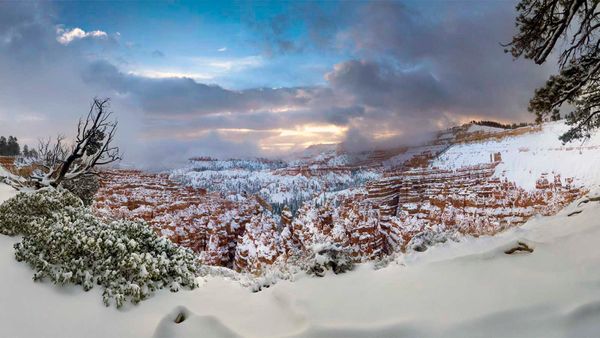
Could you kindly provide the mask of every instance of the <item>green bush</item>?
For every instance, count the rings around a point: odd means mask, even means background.
[[[317,244],[312,248],[313,252],[307,263],[306,270],[308,274],[320,277],[324,277],[327,270],[331,270],[336,274],[344,273],[353,269],[354,267],[354,263],[348,251],[336,244]]]
[[[153,291],[167,287],[174,292],[183,287],[194,288],[198,286],[196,278],[199,272],[199,266],[195,256],[190,250],[177,246],[168,240],[160,237],[147,225],[142,222],[120,220],[107,223],[96,218],[89,209],[81,206],[65,205],[64,201],[72,199],[67,191],[55,191],[19,195],[3,204],[2,208],[18,219],[31,221],[26,227],[22,226],[16,229],[25,229],[23,242],[15,244],[16,260],[28,262],[35,269],[34,280],[48,279],[57,284],[71,284],[81,285],[86,292],[96,285],[103,287],[103,301],[108,307],[114,298],[117,307],[121,307],[127,300],[136,303],[147,298]],[[36,213],[36,218],[21,214],[32,211]],[[9,207],[30,205],[23,209],[13,209]],[[36,205],[42,209],[37,210],[31,206]]]
[[[63,209],[67,207],[81,207],[83,204],[79,198],[65,190],[59,190],[51,188],[46,188],[33,192],[21,192],[14,197],[6,201],[0,205],[0,233],[11,236],[18,235],[28,235],[31,230],[31,224],[37,221],[59,217]]]

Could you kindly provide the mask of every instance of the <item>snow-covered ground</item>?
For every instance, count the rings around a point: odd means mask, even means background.
[[[382,269],[374,270],[370,264],[360,265],[354,272],[322,278],[299,276],[295,282],[283,281],[261,292],[253,293],[234,282],[218,277],[208,278],[199,289],[172,294],[166,290],[136,306],[128,304],[124,310],[103,307],[98,287],[85,294],[79,287],[60,287],[46,283],[34,283],[31,279],[32,271],[27,265],[15,262],[13,246],[20,239],[0,236],[0,337],[226,337],[434,337],[595,337],[600,331],[600,255],[600,205],[597,201],[580,205],[576,202],[555,216],[534,218],[521,227],[509,230],[497,236],[451,242],[431,248],[425,252],[406,255]],[[532,253],[508,255],[503,253],[518,241],[524,241],[536,250]],[[1,201],[15,193],[0,183]],[[186,320],[176,325],[173,320],[180,311],[186,313]],[[572,216],[566,216],[576,210],[583,212]]]
[[[595,133],[587,142],[576,141],[563,145],[558,137],[569,129],[563,121],[544,123],[542,131],[529,133],[514,137],[507,137],[499,141],[493,140],[484,142],[460,144],[454,146],[449,149],[432,164],[437,167],[450,169],[490,162],[490,156],[494,153],[500,153],[503,161],[496,169],[496,175],[507,178],[523,188],[528,189],[534,189],[536,180],[544,173],[552,173],[559,174],[564,178],[570,177],[575,178],[575,183],[584,186],[597,186],[600,182],[600,133]]]
[[[506,130],[501,128],[488,126],[483,125],[471,124],[467,130],[467,132],[471,133],[476,132],[491,133],[495,133],[504,131]]]
[[[16,194],[16,191],[11,187],[3,183],[0,183],[0,204],[4,201],[10,198]],[[0,169],[0,173],[1,175],[3,169],[1,166]]]

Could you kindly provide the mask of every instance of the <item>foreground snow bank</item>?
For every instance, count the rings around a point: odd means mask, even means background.
[[[15,261],[13,245],[20,240],[0,235],[0,337],[221,337],[403,337],[465,337],[592,337],[600,331],[600,254],[596,244],[600,242],[600,203],[590,202],[577,206],[577,201],[555,216],[534,218],[521,227],[510,230],[496,236],[446,243],[423,252],[403,256],[386,268],[374,271],[370,265],[361,265],[354,271],[346,274],[321,278],[301,276],[294,282],[283,281],[259,293],[252,293],[235,282],[219,277],[209,278],[199,289],[177,293],[161,292],[139,306],[127,305],[122,309],[106,308],[98,301],[100,290],[94,289],[86,294],[76,287],[61,287],[46,283],[31,282],[31,268]],[[535,249],[532,254],[507,255],[503,252],[518,242],[523,241]],[[580,210],[579,214],[567,215]]]
[[[0,183],[0,204],[7,200],[16,195],[17,191],[8,185],[4,184],[5,183]],[[1,166],[0,170],[3,170]]]

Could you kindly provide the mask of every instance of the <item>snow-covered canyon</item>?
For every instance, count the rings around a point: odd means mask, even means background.
[[[600,203],[594,198],[600,195],[598,168],[600,157],[600,139],[597,135],[583,144],[562,146],[557,138],[564,126],[550,122],[539,131],[501,138],[455,144],[434,160],[432,166],[446,171],[490,162],[490,157],[499,152],[502,160],[494,169],[493,177],[510,180],[526,191],[536,188],[537,180],[544,174],[560,175],[588,191],[552,216],[534,216],[522,225],[511,227],[493,236],[465,237],[430,247],[424,252],[409,251],[393,255],[386,267],[376,269],[373,262],[360,263],[352,272],[318,278],[299,273],[292,280],[283,280],[259,292],[253,292],[236,281],[220,276],[199,277],[201,287],[192,291],[183,290],[176,293],[161,291],[139,305],[127,304],[121,309],[103,307],[97,287],[86,293],[79,287],[61,286],[31,281],[31,268],[15,260],[13,247],[20,239],[0,235],[0,319],[0,337],[304,337],[595,337],[600,331],[600,252]],[[15,194],[13,189],[0,183],[0,203]],[[504,253],[524,242],[533,252]]]
[[[205,337],[374,337],[432,337],[436,336],[455,337],[593,337],[600,329],[600,269],[600,251],[596,248],[600,238],[600,205],[596,202],[581,203],[577,201],[555,216],[534,218],[519,228],[514,228],[495,236],[446,243],[432,248],[423,253],[413,253],[401,256],[386,268],[374,270],[370,264],[363,264],[355,272],[318,279],[300,275],[295,282],[283,281],[261,292],[253,293],[234,282],[220,277],[207,278],[199,289],[177,293],[161,292],[138,306],[127,304],[123,310],[103,307],[96,288],[86,293],[75,287],[59,287],[46,283],[33,283],[29,266],[15,262],[12,246],[19,238],[0,237],[0,268],[3,276],[0,280],[0,337],[188,337],[198,335]],[[503,251],[515,245],[517,241],[524,241],[535,249],[531,254],[506,255]],[[178,325],[173,322],[179,312],[185,312],[187,319]],[[10,189],[0,184],[3,200],[11,195]],[[572,216],[566,216],[576,210],[582,212]]]

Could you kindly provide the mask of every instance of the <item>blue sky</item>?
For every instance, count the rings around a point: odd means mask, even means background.
[[[323,74],[341,59],[351,57],[346,51],[318,50],[308,48],[300,52],[279,53],[269,50],[261,30],[275,18],[306,7],[313,7],[330,14],[342,5],[333,1],[322,3],[304,4],[276,1],[251,3],[219,1],[211,2],[187,1],[178,2],[79,2],[57,3],[57,16],[65,27],[79,27],[86,31],[99,30],[118,36],[122,46],[106,54],[116,62],[126,62],[125,67],[145,71],[185,74],[205,82],[212,82],[238,89],[257,87],[282,87],[324,84]],[[302,41],[307,33],[303,20],[291,20],[284,25],[283,37],[291,41]]]
[[[500,46],[514,34],[515,1],[424,1],[205,2],[0,2],[0,112],[0,134],[13,134],[32,146],[37,138],[63,133],[69,136],[77,117],[85,112],[93,96],[109,97],[122,129],[118,136],[130,162],[152,166],[169,165],[199,155],[226,157],[281,156],[316,143],[341,143],[351,151],[402,145],[421,141],[435,131],[474,119],[492,119],[512,122],[533,120],[526,110],[528,99],[555,69],[550,65],[538,66],[525,60],[513,60]]]

